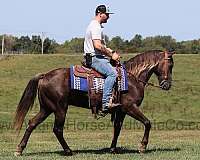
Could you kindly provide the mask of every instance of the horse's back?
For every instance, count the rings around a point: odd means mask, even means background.
[[[40,82],[39,88],[39,92],[42,92],[48,94],[48,97],[53,97],[53,99],[61,101],[61,100],[66,102],[69,104],[67,105],[72,105],[80,107],[88,108],[89,104],[88,103],[88,97],[86,92],[82,92],[77,90],[72,90],[70,86],[70,68],[59,68],[50,71],[46,73],[44,77]]]
[[[51,97],[55,99],[56,101],[56,98],[61,98],[66,97],[68,96],[70,87],[69,82],[69,78],[70,72],[69,68],[57,68],[59,69],[55,69],[48,72],[44,75],[43,79],[42,79],[39,81],[38,92],[48,94],[48,97]]]

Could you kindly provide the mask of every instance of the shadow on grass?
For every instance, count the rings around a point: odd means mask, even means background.
[[[77,150],[73,150],[73,155],[80,154],[114,154],[110,152],[110,148],[104,148],[102,149],[87,149]],[[182,149],[178,148],[154,148],[156,149],[152,149],[146,150],[145,154],[146,154],[154,152],[178,152]],[[26,153],[23,155],[27,156],[31,156],[38,155],[42,156],[43,155],[54,154],[58,154],[62,156],[64,156],[65,155],[63,151],[53,151],[51,152],[40,152]],[[138,150],[129,149],[120,147],[116,149],[118,150],[117,154],[139,154]]]

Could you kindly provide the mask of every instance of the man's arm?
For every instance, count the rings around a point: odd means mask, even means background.
[[[100,51],[105,55],[109,57],[112,57],[113,53],[112,55],[112,50],[110,48],[106,48],[105,45],[104,46],[101,42],[101,40],[96,39],[94,40],[93,41],[94,48]]]

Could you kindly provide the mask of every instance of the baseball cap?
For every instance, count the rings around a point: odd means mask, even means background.
[[[101,5],[97,6],[96,10],[96,14],[99,13],[105,13],[109,14],[113,14],[115,13],[111,12],[109,6],[104,5]]]

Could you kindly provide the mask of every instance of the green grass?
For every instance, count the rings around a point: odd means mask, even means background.
[[[178,159],[183,160],[190,159],[194,159],[198,160],[200,155],[199,137],[200,133],[199,131],[194,132],[192,131],[177,131],[179,132],[171,131],[151,131],[150,142],[147,152],[141,155],[137,152],[138,145],[143,133],[141,131],[127,130],[122,130],[122,132],[118,144],[121,150],[121,154],[113,155],[108,152],[108,147],[110,144],[111,134],[111,130],[106,131],[104,130],[96,132],[86,131],[82,132],[74,131],[65,131],[65,136],[70,146],[74,151],[74,155],[71,157],[66,158],[68,159],[88,160],[91,159],[139,159],[164,160]],[[62,149],[55,138],[52,133],[33,133],[26,150],[24,151],[24,155],[18,159],[66,159],[63,155]],[[15,144],[17,140],[13,136],[13,134],[5,134],[0,137],[1,145],[1,155],[0,159],[16,159],[13,155],[13,153],[15,150]]]
[[[108,154],[108,148],[110,145],[112,137],[112,125],[110,121],[109,116],[98,121],[93,119],[90,111],[84,109],[71,106],[68,111],[67,119],[65,125],[65,137],[71,149],[75,151],[74,156],[67,158],[70,159],[149,159],[155,160],[170,159],[199,159],[200,149],[199,142],[200,144],[200,93],[200,55],[174,55],[173,85],[171,90],[167,92],[150,86],[146,88],[144,100],[140,108],[152,122],[152,131],[150,135],[150,140],[147,153],[142,155],[138,154],[137,149],[143,135],[143,126],[136,121],[128,117],[125,120],[124,127],[119,138],[118,145],[121,149],[121,154],[117,155]],[[25,121],[24,126],[19,137],[16,137],[11,127],[13,115],[22,93],[29,80],[36,74],[42,72],[46,72],[52,69],[62,67],[68,67],[72,64],[80,64],[82,56],[52,55],[22,55],[20,56],[12,56],[0,57],[0,159],[16,159],[13,154],[17,145],[23,136],[24,130],[28,121],[39,110],[38,101],[36,101],[34,108],[28,115]],[[17,159],[67,159],[62,154],[62,149],[52,132],[52,128],[54,117],[52,114],[48,119],[33,132],[26,150],[24,152],[24,156]],[[157,83],[157,79],[154,75],[149,81],[153,83]],[[122,56],[124,61],[132,56],[131,55]]]

